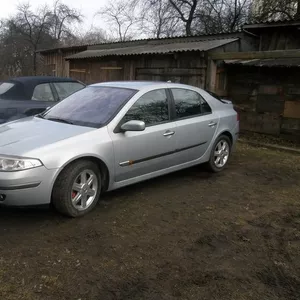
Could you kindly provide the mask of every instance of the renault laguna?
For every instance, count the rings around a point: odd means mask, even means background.
[[[72,217],[82,216],[91,211],[96,205],[102,193],[199,164],[205,164],[213,172],[220,172],[226,167],[238,137],[239,127],[239,118],[230,101],[223,100],[204,90],[187,85],[161,82],[110,82],[91,85],[73,94],[39,115],[29,117],[0,125],[0,205],[23,206],[51,204],[62,214]]]

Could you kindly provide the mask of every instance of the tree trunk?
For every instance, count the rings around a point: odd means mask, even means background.
[[[34,50],[33,57],[33,75],[36,76],[37,74],[37,57],[36,50]]]
[[[191,36],[192,34],[191,30],[192,20],[188,20],[186,23],[186,34],[187,36]]]
[[[297,12],[295,16],[295,19],[300,19],[300,0],[297,0]]]

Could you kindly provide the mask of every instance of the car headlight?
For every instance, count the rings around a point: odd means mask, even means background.
[[[37,167],[42,166],[42,162],[40,160],[36,159],[27,158],[7,157],[0,156],[0,172],[3,171],[8,172],[25,170]]]

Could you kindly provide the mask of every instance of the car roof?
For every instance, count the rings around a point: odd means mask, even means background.
[[[193,86],[190,86],[178,83],[174,83],[162,81],[112,81],[110,82],[105,82],[93,84],[90,86],[100,86],[98,87],[104,86],[133,89],[138,90],[142,90],[145,88],[154,87],[152,88],[167,87],[171,88],[178,87],[185,87],[190,88]]]
[[[40,84],[55,82],[79,82],[71,78],[67,78],[50,76],[26,76],[24,77],[18,77],[12,78],[8,80],[2,81],[0,83],[2,83],[6,82],[14,84],[14,87],[6,92],[5,96],[1,95],[1,98],[6,97],[11,100],[15,100],[19,99],[26,100],[30,100],[32,97],[33,92],[35,87]]]
[[[14,82],[18,82],[24,84],[35,84],[51,82],[72,82],[77,81],[71,78],[58,77],[52,76],[26,76],[22,77],[18,77],[12,78],[9,80],[7,81]]]

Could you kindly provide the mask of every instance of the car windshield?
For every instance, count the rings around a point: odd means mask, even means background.
[[[90,86],[73,94],[54,106],[41,116],[43,118],[55,121],[60,121],[76,125],[99,128],[104,125],[112,119],[123,106],[137,91],[135,90],[123,88],[109,87]]]
[[[6,82],[0,82],[0,95],[2,95],[12,88],[14,85],[14,83]]]

